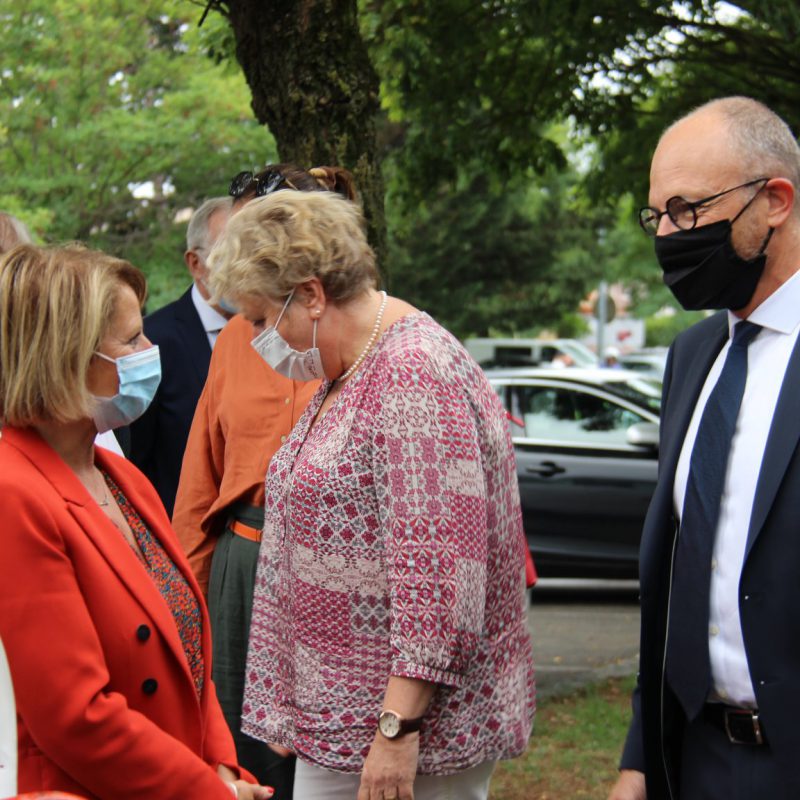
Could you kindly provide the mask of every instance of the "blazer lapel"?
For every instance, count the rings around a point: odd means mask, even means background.
[[[745,555],[745,560],[764,524],[789,463],[794,453],[800,438],[800,416],[797,409],[797,399],[800,395],[800,339],[798,339],[789,361],[779,395],[770,429],[759,474],[748,533]]]
[[[191,675],[173,617],[166,603],[145,568],[121,533],[97,504],[74,473],[53,449],[32,429],[6,428],[2,436],[23,453],[40,471],[64,500],[70,513],[101,555],[162,634],[184,668],[189,680]],[[162,532],[169,525],[166,515],[155,494],[156,503],[143,501],[140,494],[127,477],[128,471],[117,470],[116,465],[125,461],[102,448],[95,448],[95,454],[100,467],[106,469],[163,544],[166,538]],[[175,558],[174,547],[164,547],[180,567],[183,560]],[[201,594],[193,579],[191,585],[198,598]],[[158,519],[158,513],[152,513],[153,506],[163,519]]]
[[[96,503],[88,501],[84,506],[76,502],[70,506],[70,512],[105,559],[160,632],[182,665],[189,669],[174,619],[167,604],[141,562],[121,533]],[[137,503],[126,491],[116,477],[112,475],[135,508]]]
[[[718,323],[710,335],[702,331],[702,335],[690,338],[674,351],[673,379],[669,389],[669,399],[674,398],[674,411],[670,409],[669,418],[662,418],[662,424],[668,432],[666,446],[659,458],[659,469],[662,476],[669,476],[669,485],[673,486],[675,472],[686,434],[698,399],[713,364],[728,337],[727,314],[719,314],[713,319]]]

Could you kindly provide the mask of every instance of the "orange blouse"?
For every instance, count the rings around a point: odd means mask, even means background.
[[[320,382],[298,382],[282,377],[269,367],[250,345],[254,335],[252,325],[241,316],[236,316],[222,330],[213,349],[207,381],[196,410],[185,451],[173,517],[173,525],[202,589],[206,593],[211,561],[216,541],[226,522],[226,510],[232,503],[241,502],[263,508],[265,475],[271,458],[284,442],[318,387]]]

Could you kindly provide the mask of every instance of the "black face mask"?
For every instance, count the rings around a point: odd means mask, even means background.
[[[687,310],[716,309],[740,310],[749,303],[764,270],[766,259],[764,252],[774,230],[770,228],[757,256],[752,259],[744,259],[737,254],[731,241],[732,221],[722,220],[714,223],[654,238],[656,256],[664,273],[663,279],[683,308]]]

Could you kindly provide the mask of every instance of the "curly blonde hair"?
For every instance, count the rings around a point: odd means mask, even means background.
[[[0,420],[6,424],[22,426],[44,421],[70,421],[90,416],[93,404],[86,382],[90,360],[105,333],[114,314],[121,287],[127,285],[134,291],[141,305],[147,296],[145,275],[127,261],[77,245],[47,248],[21,245],[0,259]]]
[[[335,303],[344,303],[379,283],[374,253],[366,240],[363,217],[355,204],[332,192],[281,191],[251,201],[230,219],[223,234],[211,252],[208,261],[211,270],[209,283],[215,297],[212,302],[224,297],[235,301],[237,297],[252,295],[278,300],[284,299],[299,285],[312,278],[319,279],[327,298]]]

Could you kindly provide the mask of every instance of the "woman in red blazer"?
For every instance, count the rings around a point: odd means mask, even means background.
[[[127,461],[92,444],[97,433],[130,421],[145,408],[161,377],[158,352],[143,335],[140,308],[145,295],[144,276],[127,262],[78,247],[45,249],[23,246],[6,255],[0,265],[0,492],[2,515],[0,571],[0,635],[6,650],[15,691],[18,717],[19,791],[54,790],[105,800],[175,800],[189,796],[209,800],[270,798],[272,791],[241,779],[232,742],[210,679],[210,628],[201,593],[174,536],[160,500],[148,481]]]

